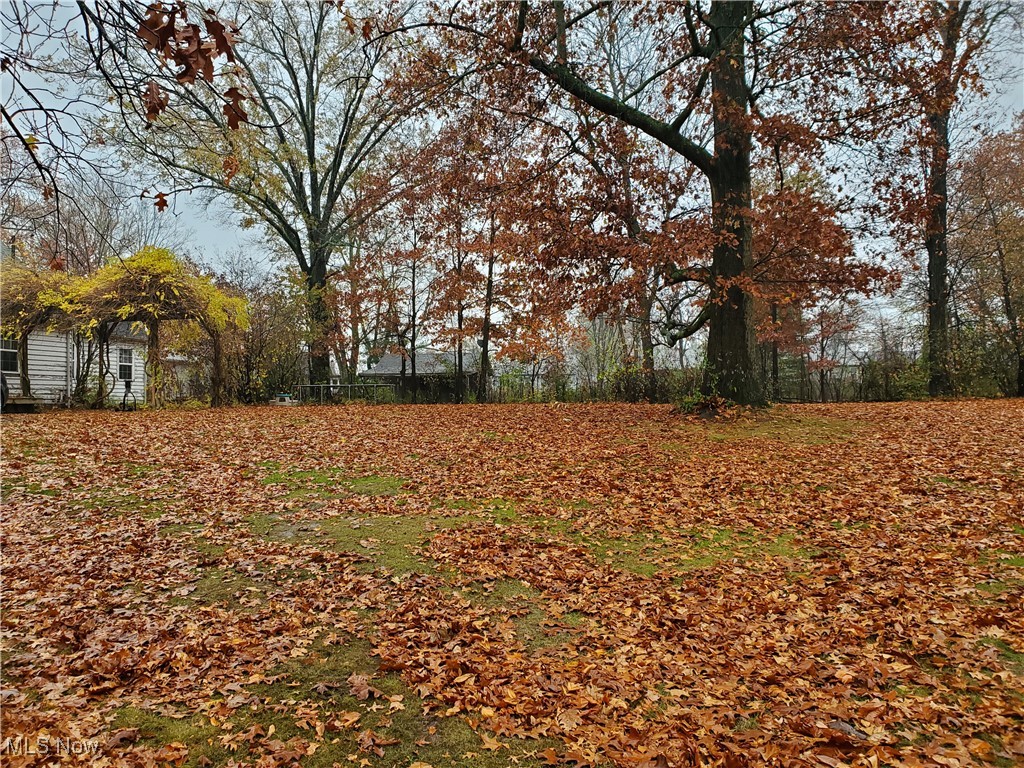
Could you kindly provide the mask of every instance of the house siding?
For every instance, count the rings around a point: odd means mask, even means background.
[[[132,351],[133,377],[131,387],[131,394],[135,396],[137,404],[145,403],[146,387],[145,359],[147,349],[146,344],[120,339],[114,339],[110,341],[109,352],[109,365],[108,369],[115,378],[114,384],[108,395],[108,400],[113,403],[120,404],[124,396],[125,391],[124,382],[119,376],[120,349],[128,349]],[[127,401],[132,402],[130,395]]]
[[[69,375],[73,376],[75,356],[75,349],[67,334],[59,333],[31,332],[28,342],[28,362],[32,396],[51,403],[60,403],[65,400]],[[111,380],[108,376],[108,403],[121,404],[124,394],[124,383],[118,377],[119,350],[123,348],[132,350],[133,376],[131,390],[139,406],[145,402],[146,388],[146,343],[125,339],[112,339],[109,348],[110,373],[116,378],[110,388]],[[10,372],[5,372],[11,396],[21,396],[20,375]],[[95,362],[90,372],[94,385],[98,372]]]
[[[64,399],[67,389],[67,377],[69,369],[69,344],[67,334],[59,333],[31,332],[28,341],[28,372],[33,396],[47,401],[58,402]],[[5,373],[11,396],[21,396],[20,375],[12,373]],[[19,355],[19,367],[24,364]]]

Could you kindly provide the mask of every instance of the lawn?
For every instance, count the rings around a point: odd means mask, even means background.
[[[1020,765],[1024,753],[1024,401],[786,406],[725,421],[689,420],[662,406],[596,405],[305,407],[123,413],[66,412],[3,416],[3,736],[89,741],[93,754],[16,756],[8,744],[4,764],[249,766],[531,766]]]

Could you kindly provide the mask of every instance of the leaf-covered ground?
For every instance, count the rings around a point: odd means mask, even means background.
[[[1021,764],[1024,751],[1024,401],[786,407],[726,423],[690,421],[656,405],[276,408],[122,414],[69,412],[3,417],[3,734],[98,740],[99,752],[81,760],[94,765],[453,766],[938,765]],[[52,756],[2,757],[5,764],[56,762]]]

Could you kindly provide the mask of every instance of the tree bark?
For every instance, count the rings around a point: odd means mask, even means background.
[[[327,255],[314,252],[311,256],[309,265],[310,269],[306,276],[307,296],[311,335],[309,346],[309,375],[311,384],[325,384],[329,382],[330,374],[330,353],[326,338],[330,325],[330,313],[325,294],[327,283]]]
[[[746,78],[744,28],[753,9],[751,2],[718,2],[712,4],[709,22],[721,41],[721,49],[712,65],[711,77],[714,107],[715,151],[713,167],[709,175],[713,209],[713,227],[718,236],[712,255],[712,282],[709,303],[708,365],[703,388],[706,394],[717,394],[740,403],[759,404],[764,402],[764,391],[757,377],[754,302],[744,282],[750,278],[753,266],[753,249],[751,219],[751,139]]]
[[[995,250],[997,259],[1004,312],[1007,318],[1012,343],[1017,360],[1016,383],[1016,397],[1024,396],[1024,333],[1013,298],[1012,280],[1007,262],[995,215],[990,201],[988,207],[996,232]]]
[[[949,116],[948,112],[929,116],[928,120],[934,137],[934,143],[931,147],[927,188],[930,202],[925,244],[928,257],[928,296],[927,363],[929,375],[929,395],[934,396],[949,396],[953,391],[950,365],[949,327],[948,308],[949,303],[947,221],[949,135],[948,130]]]
[[[216,332],[210,334],[212,346],[211,387],[211,407],[220,407],[225,405],[225,375],[223,361],[223,341],[220,333]]]
[[[411,345],[410,351],[412,382],[412,401],[415,405],[418,401],[417,353],[416,355],[417,335],[417,319],[416,290],[417,286],[416,279],[416,274],[417,260],[414,258],[411,265],[411,312],[410,323]]]
[[[161,346],[159,331],[159,321],[151,320],[146,322],[148,339],[146,364],[147,376],[147,385],[146,400],[150,407],[161,408],[164,404],[163,400]]]
[[[32,397],[31,387],[31,383],[28,370],[28,348],[29,332],[24,332],[19,335],[18,346],[19,380],[20,389],[22,397]]]
[[[353,269],[350,276],[350,303],[349,322],[350,344],[348,359],[349,377],[349,384],[357,384],[360,345],[359,341],[360,319],[358,302],[355,300],[361,290],[358,271]]]
[[[493,300],[495,255],[493,250],[496,225],[493,211],[490,217],[489,239],[490,251],[488,255],[487,274],[485,289],[483,321],[481,332],[481,351],[477,385],[476,398],[478,403],[486,402],[488,393],[488,381],[490,374],[489,347],[491,332],[491,319]]]
[[[772,399],[776,402],[780,401],[781,395],[779,373],[779,345],[777,336],[772,340],[771,359],[771,371]],[[778,311],[778,305],[773,302],[771,306],[771,317],[773,324],[773,330],[777,335]]]
[[[938,7],[945,17],[941,30],[942,44],[935,93],[929,94],[925,109],[925,116],[932,140],[926,178],[927,208],[928,214],[925,245],[928,258],[928,288],[927,363],[929,379],[929,395],[944,396],[953,394],[953,378],[951,369],[948,318],[949,291],[948,276],[948,227],[947,216],[948,194],[948,164],[950,149],[949,125],[959,77],[957,58],[963,24],[970,7],[970,2],[951,2]]]
[[[654,345],[651,315],[651,303],[647,302],[640,320],[639,332],[641,345],[641,366],[644,382],[645,396],[648,402],[657,402],[657,387],[654,356]]]
[[[751,225],[750,150],[752,140],[746,77],[744,32],[753,15],[753,2],[714,1],[705,20],[710,29],[710,40],[702,49],[712,51],[711,76],[715,139],[713,157],[698,143],[679,132],[686,117],[668,123],[588,85],[567,63],[552,62],[536,55],[526,55],[528,64],[564,90],[603,113],[620,120],[648,134],[686,159],[708,178],[712,193],[714,227],[720,238],[713,250],[710,298],[705,316],[709,326],[707,370],[703,386],[705,393],[716,393],[741,403],[762,404],[766,397],[757,372],[753,298],[745,288],[753,266]],[[555,21],[560,30],[566,23],[561,16]]]
[[[457,340],[455,353],[456,359],[456,402],[462,404],[465,400],[464,343],[464,306],[460,298],[457,310]]]
[[[106,387],[107,383],[106,378],[109,369],[109,338],[108,323],[101,323],[96,331],[98,383],[96,401],[92,404],[92,408],[102,408],[106,405],[107,391]]]

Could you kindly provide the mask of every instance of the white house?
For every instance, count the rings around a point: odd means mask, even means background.
[[[85,362],[79,359],[80,351],[71,334],[36,331],[29,334],[27,351],[28,373],[33,397],[51,404],[66,404],[74,387],[77,372]],[[146,373],[145,369],[147,338],[143,327],[136,323],[121,322],[116,326],[110,338],[107,383],[108,399],[114,403],[122,403],[127,382],[130,391],[128,402],[144,403],[146,384]],[[21,397],[20,372],[23,364],[16,339],[2,338],[0,342],[0,368],[3,372],[12,398]],[[99,372],[94,360],[89,375],[94,381]]]

